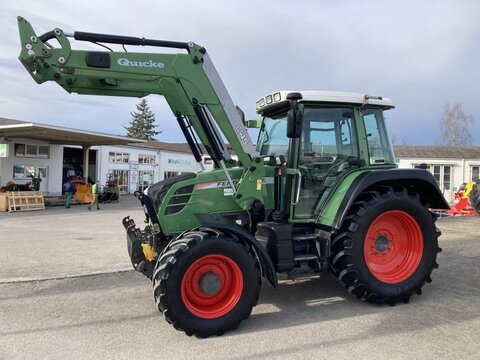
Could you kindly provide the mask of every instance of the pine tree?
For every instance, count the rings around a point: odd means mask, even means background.
[[[161,131],[157,131],[154,129],[158,126],[154,124],[155,120],[155,114],[153,114],[149,107],[146,99],[144,97],[140,103],[136,105],[137,112],[131,112],[132,120],[129,127],[124,127],[127,131],[127,136],[142,139],[150,140],[154,140],[155,136],[161,133]]]

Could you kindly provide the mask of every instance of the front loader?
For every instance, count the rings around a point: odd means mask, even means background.
[[[28,22],[19,16],[18,21],[22,48],[19,59],[38,84],[52,80],[69,92],[81,94],[138,97],[154,94],[164,95],[197,161],[202,162],[200,141],[215,164],[215,170],[185,174],[156,183],[142,193],[135,193],[144,207],[147,225],[142,230],[127,216],[123,221],[127,234],[128,251],[134,268],[152,280],[155,303],[168,322],[189,335],[204,337],[229,331],[249,316],[258,299],[263,278],[276,288],[279,274],[286,274],[291,279],[318,277],[330,272],[348,292],[361,299],[376,303],[393,305],[399,301],[408,302],[413,293],[420,294],[424,282],[430,282],[439,249],[435,216],[428,208],[444,209],[448,207],[432,175],[427,171],[415,169],[397,169],[385,123],[384,112],[395,107],[390,99],[352,93],[314,91],[277,91],[260,98],[255,105],[261,120],[245,122],[230,97],[204,47],[191,43],[79,32],[68,34],[59,29],[37,36]],[[156,49],[173,48],[175,53],[71,50],[72,39],[105,45],[146,46]],[[260,129],[256,145],[250,139],[246,125]],[[61,47],[51,46],[50,40],[56,40]]]

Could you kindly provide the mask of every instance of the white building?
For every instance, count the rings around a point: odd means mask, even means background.
[[[470,182],[478,179],[480,174],[480,147],[458,147],[436,146],[395,146],[394,150],[399,168],[410,168],[425,164],[436,180],[447,201],[450,202],[454,199],[454,195],[460,185]]]
[[[24,185],[32,181],[30,174],[35,174],[41,178],[40,191],[51,194],[61,194],[63,182],[72,175],[98,181],[103,186],[110,180],[117,183],[122,193],[131,193],[137,190],[143,190],[150,184],[181,173],[198,171],[202,168],[195,160],[186,144],[161,143],[99,133],[0,118],[0,188],[10,182],[20,185]]]
[[[51,194],[61,194],[63,182],[70,176],[81,176],[100,181],[102,187],[110,180],[117,183],[122,193],[132,193],[137,190],[143,190],[149,185],[169,177],[188,172],[198,172],[203,167],[196,162],[187,144],[178,144],[147,141],[119,136],[0,118],[0,188],[10,182],[21,185],[32,182],[30,174],[35,174],[41,177],[40,191]],[[434,176],[447,201],[452,201],[455,192],[461,184],[478,179],[480,174],[480,147],[410,146],[395,146],[395,152],[399,168],[413,168],[425,163],[428,169]],[[202,165],[209,170],[213,167],[211,159],[205,155]]]
[[[100,176],[99,178],[102,184],[109,180],[116,180],[122,193],[132,193],[137,190],[143,190],[150,185],[161,180],[187,172],[198,172],[203,168],[196,162],[187,144],[178,144],[149,141],[143,144],[139,144],[122,146],[102,146],[98,147],[98,169]]]

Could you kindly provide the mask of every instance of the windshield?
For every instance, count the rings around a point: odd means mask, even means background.
[[[358,158],[358,149],[354,119],[352,107],[343,107],[313,106],[305,105],[304,112],[303,129],[301,139],[301,146],[299,156],[300,165],[307,163],[330,159],[334,160],[338,157],[347,159]],[[363,120],[365,128],[368,147],[369,161],[370,165],[395,164],[395,160],[385,124],[384,111],[379,108],[368,108],[363,110]],[[277,115],[265,117],[258,137],[257,150],[261,156],[283,156],[287,157],[289,144],[289,140],[286,135],[287,121],[286,111]]]
[[[305,106],[303,125],[301,140],[300,162],[307,161],[317,158],[331,157],[335,158],[340,155],[347,157],[358,157],[357,147],[354,134],[353,111],[352,107],[317,107]],[[286,135],[287,121],[287,117],[286,113],[282,113],[276,116],[265,117],[260,132],[257,144],[257,151],[263,156],[283,156],[287,157],[289,144],[289,140]]]
[[[285,112],[277,116],[265,117],[260,131],[257,146],[257,151],[263,156],[281,156],[279,155],[287,156],[288,150],[289,140],[286,135],[287,121],[287,116]]]

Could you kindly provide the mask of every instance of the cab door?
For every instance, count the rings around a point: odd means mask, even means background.
[[[305,105],[303,113],[303,125],[302,136],[296,143],[298,147],[298,158],[295,184],[292,193],[291,210],[291,221],[315,220],[320,208],[341,178],[348,172],[352,160],[357,160],[359,155],[355,132],[354,112],[352,107],[345,106],[331,107],[311,106]]]

